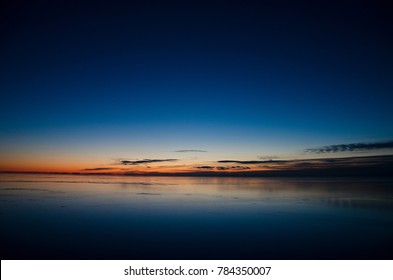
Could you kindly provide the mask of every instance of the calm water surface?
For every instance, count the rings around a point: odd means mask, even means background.
[[[0,174],[0,225],[1,259],[393,259],[393,181],[380,179],[287,179],[140,177]]]

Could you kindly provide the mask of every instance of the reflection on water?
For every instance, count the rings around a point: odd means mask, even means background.
[[[278,179],[244,178],[198,178],[45,175],[30,175],[0,174],[0,219],[2,227],[0,234],[1,259],[389,259],[393,257],[391,241],[393,234],[393,184],[392,180],[350,179]]]

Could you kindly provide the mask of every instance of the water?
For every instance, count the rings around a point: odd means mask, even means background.
[[[378,179],[296,179],[149,177],[41,175],[0,174],[0,259],[393,259],[393,181]]]

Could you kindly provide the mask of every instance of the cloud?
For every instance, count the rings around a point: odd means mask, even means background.
[[[82,169],[82,171],[99,171],[112,170],[116,168],[108,168],[100,167],[98,168],[90,168]]]
[[[216,168],[216,169],[221,171],[226,170],[230,170],[230,168],[228,167],[223,166],[219,166],[217,167]]]
[[[256,169],[241,165],[237,167],[243,167],[250,168],[250,170],[235,170],[231,168],[238,166],[217,166],[215,170],[201,170],[198,172],[194,172],[194,176],[222,176],[279,177],[392,177],[393,159],[393,155],[386,155],[384,156],[373,156],[353,157],[335,158],[297,159],[284,161],[280,161],[280,164],[269,164],[258,166],[264,168],[264,170]],[[242,163],[251,161],[237,161]],[[271,163],[276,161],[267,161]],[[234,162],[227,160],[226,162]]]
[[[259,161],[251,160],[247,161],[235,160],[219,160],[218,163],[230,163],[247,164],[256,164],[273,163],[279,164],[281,163],[285,163],[288,161],[282,160],[267,160]]]
[[[226,170],[246,170],[250,169],[250,167],[244,166],[219,166],[217,167],[216,168],[216,169],[221,171]]]
[[[196,152],[208,152],[204,150],[190,149],[186,149],[184,150],[176,150],[175,152],[181,153]]]
[[[245,170],[250,169],[250,167],[244,166],[233,166],[230,168],[237,170]]]
[[[393,156],[367,156],[365,157],[355,157],[333,158],[326,158],[308,159],[294,160],[288,161],[284,164],[280,165],[266,165],[262,167],[268,168],[274,170],[286,170],[290,171],[299,170],[305,170],[328,169],[333,170],[334,168],[339,169],[344,169],[362,167],[368,167],[387,166],[393,162]]]
[[[345,152],[360,151],[375,150],[380,149],[393,148],[393,140],[389,141],[380,142],[360,143],[344,144],[336,145],[324,146],[319,148],[315,148],[307,149],[304,151],[307,153],[315,153],[319,154],[326,153]]]
[[[202,169],[212,169],[215,167],[211,166],[199,166],[195,168]]]
[[[145,159],[141,160],[120,160],[119,163],[123,165],[137,165],[153,163],[162,162],[170,162],[177,161],[177,159]]]
[[[195,168],[206,170],[211,170],[215,169],[220,171],[229,170],[246,170],[250,169],[250,167],[244,166],[215,166],[217,167],[211,166],[198,166]]]

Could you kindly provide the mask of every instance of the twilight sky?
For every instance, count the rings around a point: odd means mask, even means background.
[[[393,16],[387,5],[376,1],[145,1],[10,1],[1,7],[0,144],[0,171],[97,172],[142,172],[259,171],[275,169],[284,165],[289,169],[302,165],[331,165],[334,159],[342,165],[349,164],[343,158],[369,163],[393,154]]]

